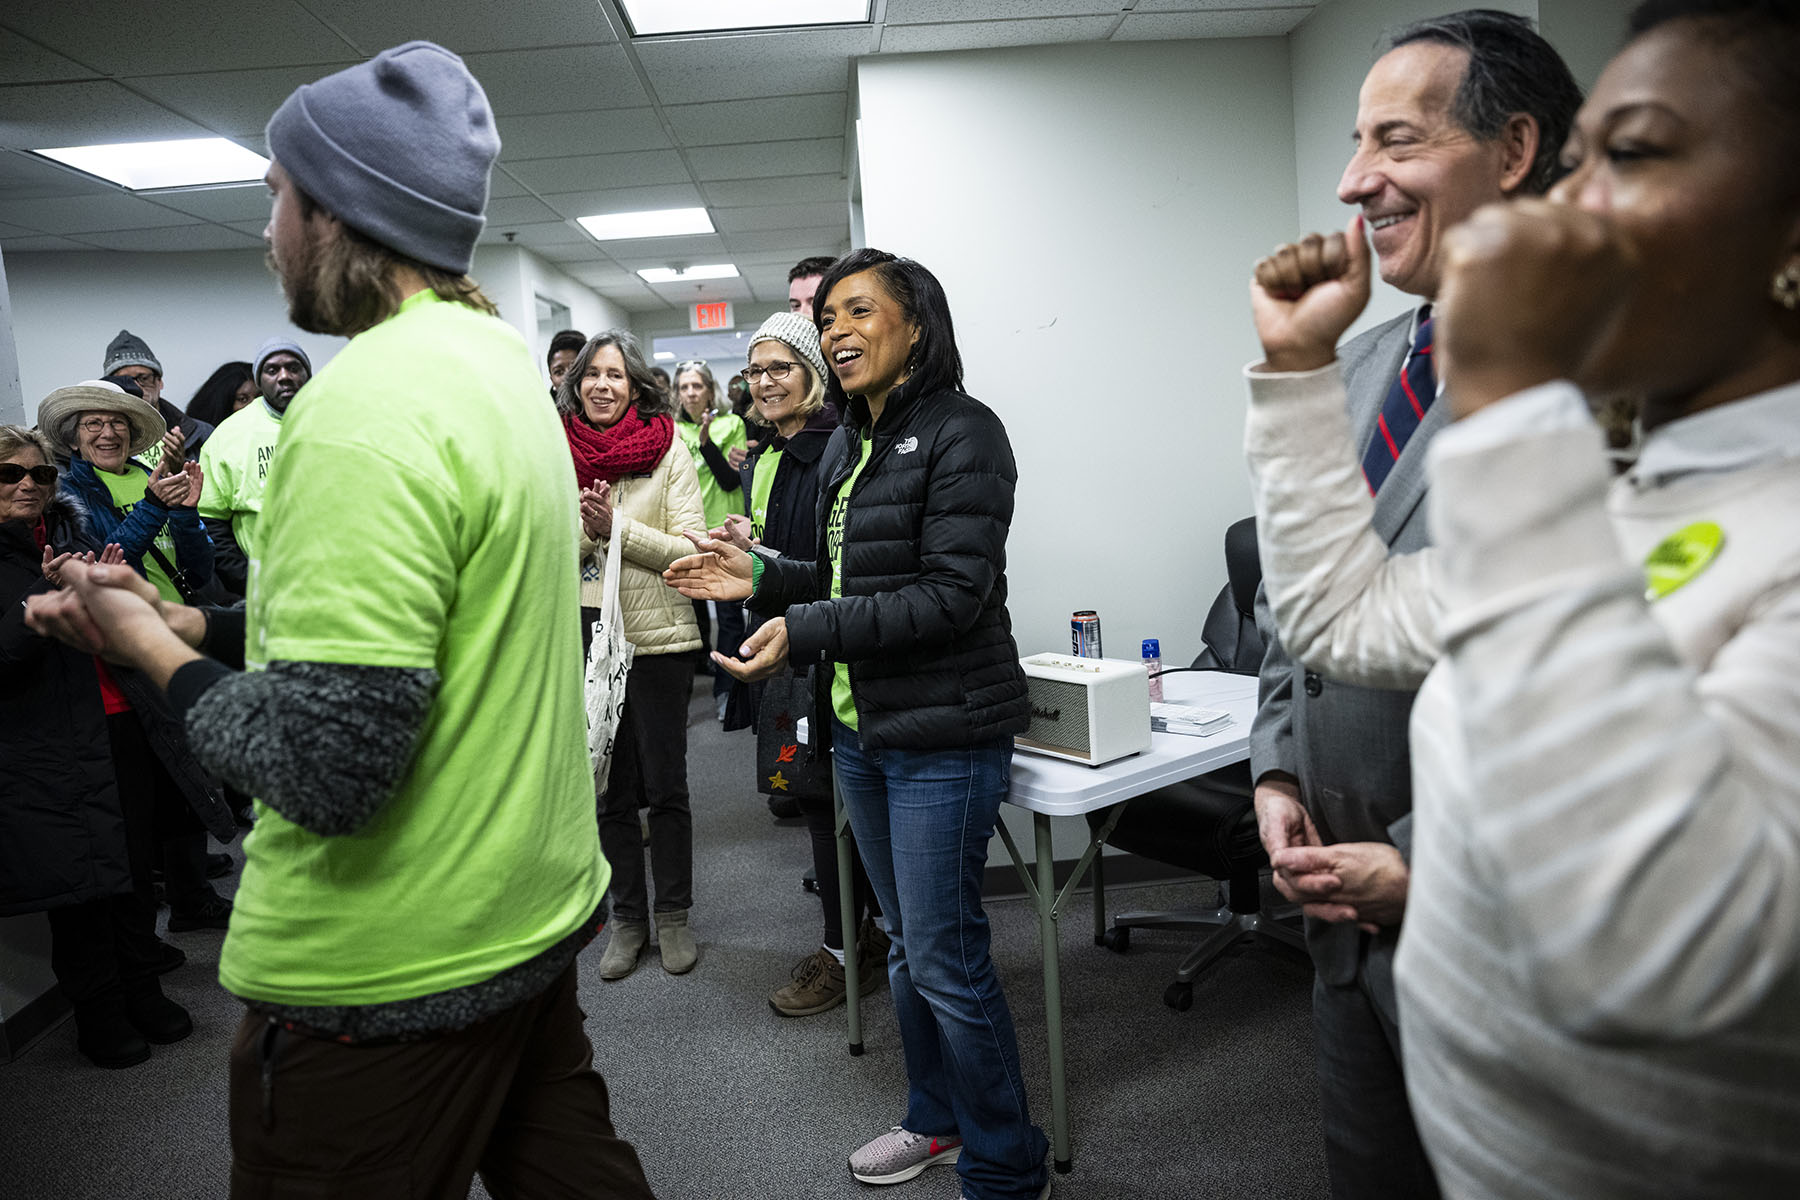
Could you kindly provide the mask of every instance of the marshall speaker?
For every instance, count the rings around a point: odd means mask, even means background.
[[[1142,663],[1047,653],[1023,658],[1020,663],[1027,677],[1032,713],[1030,729],[1015,738],[1016,747],[1095,766],[1150,749],[1151,736],[1148,676]]]

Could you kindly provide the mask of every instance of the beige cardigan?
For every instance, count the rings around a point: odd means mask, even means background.
[[[673,438],[667,452],[648,476],[625,476],[612,487],[614,520],[621,523],[622,554],[620,596],[624,633],[639,654],[668,654],[697,650],[702,644],[691,601],[663,583],[661,573],[676,559],[695,551],[681,531],[706,531],[698,476],[692,458],[679,438]],[[590,538],[581,530],[581,605],[596,608],[602,604],[605,545]]]

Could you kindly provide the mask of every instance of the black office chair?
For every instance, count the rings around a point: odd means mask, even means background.
[[[1129,949],[1132,928],[1208,931],[1209,935],[1183,960],[1163,997],[1166,1004],[1182,1012],[1191,1006],[1193,980],[1222,954],[1242,940],[1262,934],[1304,951],[1295,906],[1264,907],[1260,877],[1269,865],[1258,835],[1250,767],[1247,760],[1152,792],[1129,801],[1104,841],[1131,853],[1203,873],[1221,882],[1218,908],[1199,912],[1126,912],[1106,928],[1102,858],[1095,859],[1096,942],[1120,953]],[[1202,631],[1205,648],[1193,663],[1194,668],[1256,675],[1265,649],[1254,618],[1255,597],[1261,578],[1254,517],[1230,525],[1224,541],[1229,581],[1209,610]],[[1105,811],[1089,814],[1090,825],[1098,832],[1109,818]]]

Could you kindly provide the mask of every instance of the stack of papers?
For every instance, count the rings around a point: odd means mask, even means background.
[[[1172,703],[1151,703],[1151,727],[1154,732],[1199,736],[1210,736],[1230,726],[1231,717],[1228,711],[1197,706]]]

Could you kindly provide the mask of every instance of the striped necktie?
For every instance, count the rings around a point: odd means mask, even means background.
[[[1432,358],[1432,322],[1428,306],[1422,314],[1413,342],[1401,371],[1389,389],[1371,439],[1363,458],[1363,470],[1372,496],[1377,492],[1396,463],[1436,397],[1436,384]]]

